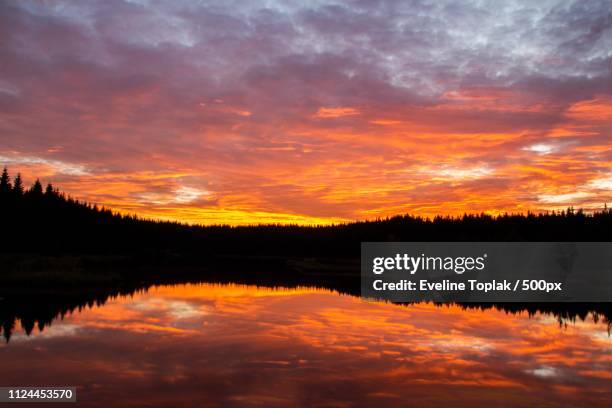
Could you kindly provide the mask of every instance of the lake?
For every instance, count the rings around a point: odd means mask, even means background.
[[[1,386],[77,386],[78,406],[306,406],[369,406],[386,404],[428,406],[472,406],[476,405],[515,406],[608,405],[612,397],[612,341],[606,323],[593,321],[592,317],[562,324],[549,314],[508,313],[494,309],[483,310],[430,304],[400,305],[369,301],[325,289],[307,288],[278,289],[232,284],[186,284],[154,287],[77,310],[55,321],[41,331],[35,328],[29,336],[18,324],[9,342],[0,346]]]

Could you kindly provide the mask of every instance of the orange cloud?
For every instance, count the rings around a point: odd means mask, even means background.
[[[572,119],[583,121],[612,121],[612,97],[604,95],[591,100],[581,101],[574,104],[566,111],[566,116]]]
[[[595,35],[571,46],[565,41],[574,26],[575,16],[563,14],[570,9],[597,34],[603,10],[551,7],[541,14],[561,23],[527,29],[518,12],[509,16],[508,29],[499,31],[498,22],[475,4],[465,4],[461,16],[482,16],[481,24],[463,24],[455,31],[444,19],[446,8],[422,23],[432,10],[426,8],[412,14],[390,6],[383,18],[374,3],[362,6],[369,11],[300,7],[278,13],[264,13],[255,22],[233,8],[219,7],[214,30],[195,29],[208,17],[206,8],[198,6],[188,15],[171,8],[160,14],[145,10],[123,18],[123,7],[98,8],[93,1],[77,11],[70,6],[34,8],[21,4],[1,7],[0,24],[9,34],[0,54],[4,69],[0,85],[0,164],[22,173],[28,184],[38,177],[83,200],[148,217],[207,224],[251,224],[263,222],[322,224],[387,216],[409,212],[422,215],[540,211],[570,206],[597,209],[612,200],[612,190],[602,174],[611,167],[612,102],[609,71],[601,59],[609,47]],[[513,51],[511,58],[500,48],[495,50],[486,39],[496,31]],[[58,60],[50,64],[47,49],[58,50]],[[431,42],[413,41],[418,37],[437,39]],[[391,23],[407,30],[387,30]],[[361,15],[381,16],[363,22]],[[412,33],[410,27],[422,27],[424,32]],[[73,20],[77,14],[90,21]],[[91,26],[106,27],[91,33]]]
[[[359,115],[360,112],[357,109],[349,107],[322,107],[318,109],[316,115],[315,113],[315,118],[336,118],[348,116]]]

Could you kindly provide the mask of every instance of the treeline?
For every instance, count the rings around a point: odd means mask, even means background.
[[[0,253],[87,254],[164,254],[172,256],[190,255],[200,257],[230,255],[324,257],[359,257],[360,243],[364,241],[612,241],[612,211],[606,209],[592,213],[570,209],[563,211],[537,214],[467,215],[460,217],[436,217],[432,219],[405,215],[380,220],[316,227],[269,225],[237,227],[223,226],[196,226],[170,222],[141,219],[135,216],[121,215],[107,209],[73,199],[49,185],[44,188],[38,180],[29,188],[25,188],[19,175],[13,181],[5,168],[0,181]]]

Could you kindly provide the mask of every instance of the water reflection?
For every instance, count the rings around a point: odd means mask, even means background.
[[[81,404],[103,407],[116,400],[118,405],[190,406],[197,405],[370,405],[386,403],[401,404],[467,406],[486,403],[511,406],[554,405],[608,405],[611,398],[612,341],[604,329],[589,319],[562,327],[552,315],[519,313],[511,315],[499,310],[466,310],[460,307],[423,304],[404,306],[366,301],[328,290],[307,288],[275,289],[242,285],[194,284],[158,287],[109,300],[106,304],[68,315],[40,333],[28,336],[21,327],[16,327],[10,343],[0,347],[4,378],[9,378],[12,385],[78,385]]]

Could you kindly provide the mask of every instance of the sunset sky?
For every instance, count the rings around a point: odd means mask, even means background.
[[[246,224],[264,222],[327,223],[407,213],[422,215],[537,211],[569,207],[599,208],[612,200],[612,8],[609,1],[252,1],[65,1],[9,1],[0,2],[0,165],[22,174],[29,185],[36,176],[77,197],[138,215],[198,223]]]

